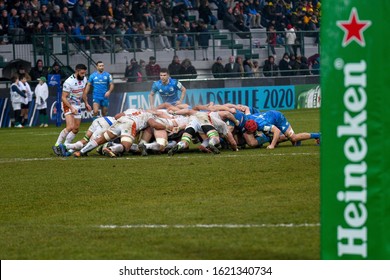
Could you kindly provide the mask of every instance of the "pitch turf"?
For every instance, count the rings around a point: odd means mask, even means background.
[[[245,149],[238,152],[224,151],[219,155],[202,154],[196,151],[169,157],[165,155],[143,157],[137,156],[128,156],[116,159],[102,157],[93,152],[87,158],[58,158],[52,153],[51,148],[61,128],[50,128],[0,129],[0,171],[1,175],[0,216],[0,259],[7,259],[319,259],[319,163],[320,151],[314,140],[306,141],[299,148],[284,143],[274,150],[258,149]],[[319,131],[319,109],[284,111],[296,132],[305,131]],[[81,131],[87,128],[85,123]]]

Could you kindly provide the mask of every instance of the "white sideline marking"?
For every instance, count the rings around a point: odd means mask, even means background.
[[[177,155],[170,157],[166,155],[162,155],[159,157],[146,157],[134,156],[130,157],[124,156],[126,157],[120,157],[113,159],[107,157],[101,156],[84,157],[75,159],[73,156],[67,157],[58,157],[56,156],[44,158],[20,158],[4,159],[0,159],[0,163],[24,162],[33,161],[40,161],[63,160],[121,160],[144,160],[155,159],[159,158],[162,159],[166,158],[171,159],[182,159],[195,158],[206,157],[208,156],[213,157],[213,155],[203,155],[203,154],[191,157],[184,154],[180,155]],[[312,156],[321,154],[318,152],[313,153],[272,153],[274,154],[266,153],[261,153],[248,155],[242,154],[215,155],[214,158],[220,158],[243,157],[259,157],[282,156]]]
[[[123,229],[123,228],[127,229],[150,228],[270,228],[283,227],[287,228],[310,227],[319,227],[320,225],[319,223],[309,224],[310,223],[299,224],[295,224],[289,223],[291,224],[196,224],[192,225],[188,224],[189,225],[179,224],[174,225],[160,224],[145,224],[123,225],[101,225],[98,227],[102,228],[117,229],[115,228]]]

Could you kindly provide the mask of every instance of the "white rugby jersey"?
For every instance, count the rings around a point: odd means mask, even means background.
[[[211,119],[211,121],[213,125],[217,131],[219,133],[223,135],[227,135],[228,133],[228,129],[227,124],[223,121],[222,121],[218,112],[211,112],[209,115]]]
[[[137,111],[140,113],[135,113],[131,115],[124,116],[132,120],[136,123],[136,127],[137,131],[143,130],[144,129],[148,126],[147,122],[150,118],[154,118],[154,115],[148,112],[142,111]]]
[[[87,79],[86,77],[81,81],[79,81],[75,75],[76,74],[72,74],[68,79],[66,79],[63,85],[63,91],[69,93],[68,100],[71,105],[76,105],[80,106],[81,105],[82,95],[85,87],[87,83]]]

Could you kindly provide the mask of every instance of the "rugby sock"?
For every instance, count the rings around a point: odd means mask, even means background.
[[[219,141],[219,138],[215,137],[212,137],[209,142],[210,144],[214,146],[218,145]]]
[[[149,149],[159,151],[160,149],[160,145],[156,142],[152,142],[154,143],[145,143],[146,148]]]
[[[210,139],[206,139],[202,141],[204,142],[201,143],[201,146],[205,147],[206,149],[207,147],[208,146],[210,141],[208,140]]]
[[[71,143],[75,137],[77,135],[75,134],[71,131],[71,133],[70,131],[66,137],[65,142],[66,143]]]
[[[124,146],[121,144],[114,143],[111,147],[108,148],[115,153],[118,154],[122,153],[124,150]]]
[[[84,154],[92,150],[98,146],[98,145],[95,140],[92,140],[85,145],[80,151],[80,152]]]
[[[65,144],[67,149],[71,149],[80,150],[83,148],[83,143],[81,141],[77,141],[77,142],[73,144],[69,143],[67,143]]]
[[[64,140],[69,133],[66,129],[65,127],[60,133],[56,142],[55,146],[57,146],[62,143],[63,143]]]
[[[313,138],[316,139],[320,138],[320,133],[310,133],[310,138],[313,139]]]

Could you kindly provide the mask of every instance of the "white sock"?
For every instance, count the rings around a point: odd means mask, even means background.
[[[152,142],[154,143],[145,143],[146,148],[149,149],[157,151],[161,150],[160,149],[160,145],[156,142]]]
[[[214,137],[210,139],[209,143],[213,145],[214,146],[218,144],[219,143],[219,139],[215,137]]]
[[[122,153],[124,150],[124,146],[121,144],[115,143],[110,147],[108,148],[112,150],[110,151],[112,151],[117,154]]]
[[[57,140],[55,145],[57,146],[62,143],[69,133],[66,129],[65,127],[60,133]]]
[[[71,149],[77,150],[81,150],[83,147],[84,146],[82,142],[80,141],[75,142],[77,143],[70,144],[66,143],[65,145],[68,150]]]
[[[208,138],[204,140],[203,141],[201,145],[205,147],[206,149],[207,147],[208,146],[210,141],[209,140]]]
[[[66,143],[72,143],[73,139],[75,138],[76,134],[74,134],[71,130],[71,133],[70,131],[66,137],[65,142]]]
[[[98,146],[98,145],[95,140],[92,140],[88,142],[80,151],[82,153],[86,153],[92,150]]]

